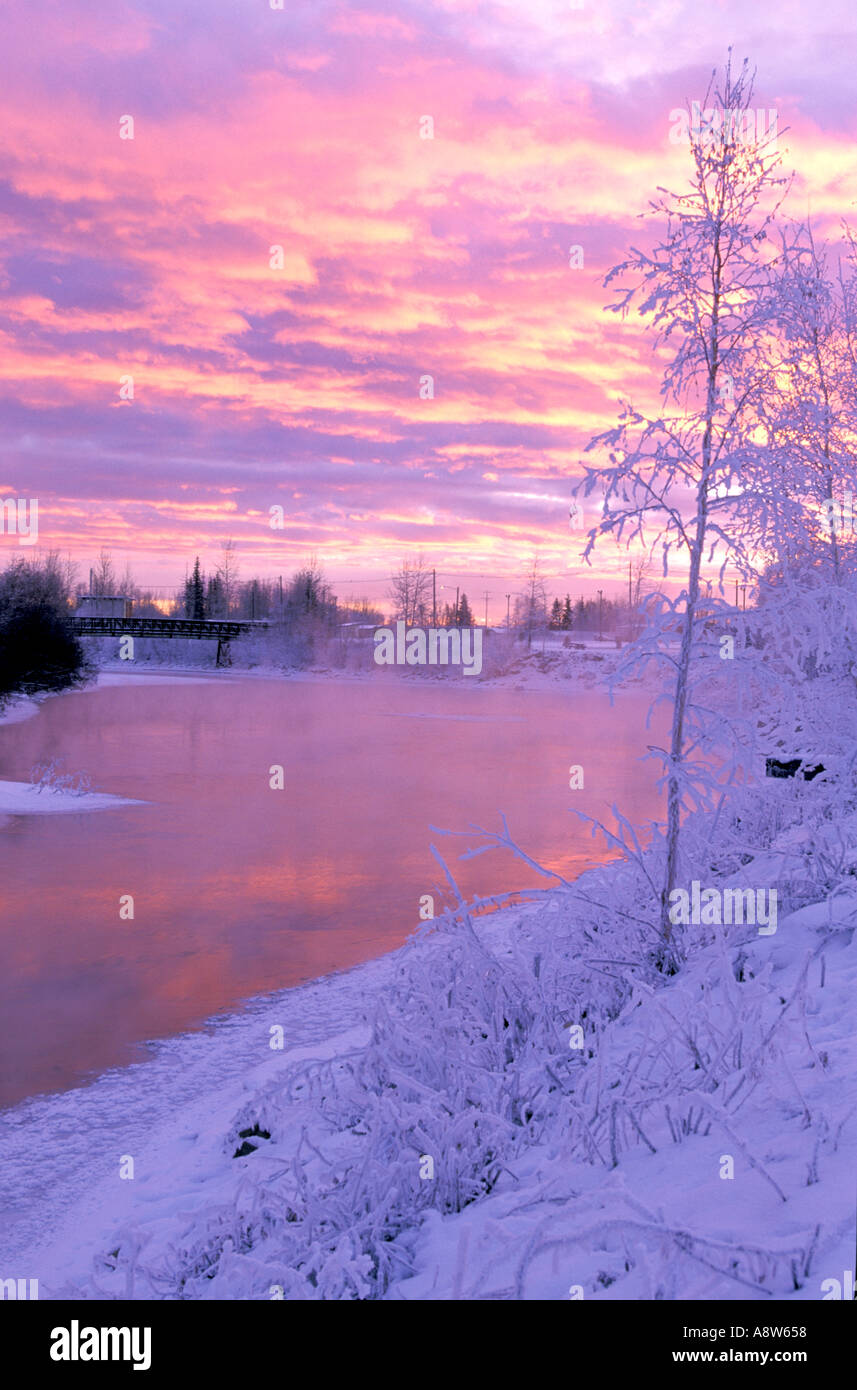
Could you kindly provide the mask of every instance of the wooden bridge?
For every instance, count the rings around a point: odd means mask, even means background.
[[[228,642],[249,632],[268,629],[268,620],[215,620],[157,617],[73,616],[72,621],[75,632],[79,634],[166,638],[179,638],[217,641],[217,664],[220,664],[223,648]]]

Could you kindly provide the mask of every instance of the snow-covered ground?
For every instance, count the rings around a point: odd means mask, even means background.
[[[41,1298],[340,1299],[818,1300],[853,1268],[857,1158],[857,1064],[853,1003],[857,989],[857,814],[840,814],[848,799],[819,782],[769,783],[745,799],[730,850],[721,824],[716,858],[705,833],[697,875],[709,884],[777,886],[781,910],[773,935],[749,925],[682,928],[683,967],[670,977],[652,968],[640,864],[609,863],[526,904],[472,919],[465,910],[433,922],[401,951],[350,971],[260,1000],[200,1031],[153,1045],[151,1058],[64,1094],[33,1099],[0,1116],[3,1177],[0,1269],[39,1280]],[[154,678],[121,672],[116,681]]]
[[[90,1085],[57,1095],[35,1098],[0,1114],[0,1147],[3,1152],[0,1242],[0,1268],[34,1267],[42,1299],[56,1293],[63,1277],[85,1274],[118,1220],[176,1213],[186,1201],[207,1200],[219,1178],[219,1154],[212,1163],[204,1137],[214,1142],[230,1125],[235,1113],[272,1073],[304,1056],[333,1056],[338,1048],[367,1035],[361,1022],[364,998],[388,979],[392,963],[388,958],[252,1003],[242,1012],[212,1020],[207,1029],[151,1045],[152,1059],[104,1073]],[[119,1179],[119,1156],[128,1153],[137,1161],[134,1181]],[[270,1027],[285,1027],[284,1051],[269,1050]]]
[[[21,696],[12,698],[4,705],[0,706],[0,725],[6,725],[21,722],[34,716],[38,713],[41,702]]]
[[[98,684],[136,680],[186,678],[225,680],[232,678],[274,679],[303,682],[332,679],[345,683],[408,680],[412,682],[460,681],[469,688],[476,683],[523,689],[549,689],[570,682],[591,686],[604,680],[614,669],[624,652],[613,641],[584,634],[552,634],[544,640],[537,638],[529,651],[523,643],[506,644],[505,634],[500,632],[496,650],[487,644],[483,669],[478,677],[466,676],[460,668],[378,667],[372,659],[373,645],[370,640],[352,641],[343,653],[334,642],[337,660],[325,660],[322,656],[306,667],[291,667],[271,659],[264,646],[245,652],[240,641],[233,643],[232,665],[215,669],[212,653],[202,653],[204,660],[191,665],[184,648],[200,644],[162,641],[134,662],[122,662],[113,656],[114,643],[91,643],[93,657],[99,666]]]
[[[596,907],[609,883],[626,904],[631,887],[614,864],[526,905],[477,919],[478,942],[463,921],[432,924],[437,929],[382,960],[255,1003],[206,1031],[157,1045],[155,1059],[106,1075],[84,1089],[27,1103],[0,1117],[5,1172],[16,1174],[0,1244],[0,1264],[40,1279],[40,1297],[229,1299],[385,1297],[389,1299],[821,1299],[823,1282],[853,1268],[857,1089],[853,1002],[857,991],[856,886],[788,914],[769,938],[748,927],[702,932],[681,973],[654,986],[641,977],[596,1006],[590,982],[618,974],[616,929]],[[782,872],[788,852],[777,850],[758,873]],[[568,1045],[573,1023],[582,1024],[584,1048]]]
[[[0,781],[0,815],[34,815],[83,812],[109,809],[124,805],[144,804],[138,801],[104,793],[87,792],[75,793],[46,786],[41,788],[31,783],[11,781]]]

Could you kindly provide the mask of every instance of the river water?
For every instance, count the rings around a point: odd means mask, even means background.
[[[226,674],[209,682],[129,683],[52,698],[28,721],[0,727],[0,778],[27,782],[34,764],[62,758],[65,770],[89,772],[95,789],[148,803],[89,813],[11,816],[0,825],[0,1107],[37,1093],[65,1090],[101,1070],[141,1058],[144,1041],[183,1032],[251,997],[364,961],[399,946],[417,924],[423,894],[443,905],[442,872],[430,852],[432,841],[442,850],[468,897],[547,883],[510,854],[491,853],[460,863],[467,842],[441,838],[429,827],[500,829],[499,812],[527,853],[569,877],[608,854],[572,811],[607,817],[614,801],[636,825],[659,813],[655,762],[639,760],[656,733],[646,730],[644,698],[581,690],[559,694],[403,679],[367,682],[257,680]],[[584,767],[584,789],[569,790],[570,765]],[[120,918],[120,898],[133,897],[133,921]],[[284,789],[271,789],[270,768],[284,768]]]

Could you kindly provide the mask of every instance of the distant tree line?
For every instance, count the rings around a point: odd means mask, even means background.
[[[551,630],[568,631],[591,631],[599,630],[612,633],[627,620],[627,604],[608,598],[580,598],[573,604],[568,593],[563,601],[556,597],[551,607],[548,626]]]
[[[195,558],[194,566],[173,606],[175,615],[204,620],[233,619],[256,621],[283,622],[289,625],[309,619],[322,626],[333,627],[341,618],[339,604],[317,563],[312,561],[294,573],[285,584],[282,579],[263,579],[256,577],[241,582],[234,556],[230,553],[228,564],[219,564],[212,574],[206,575],[201,568],[199,557]]]

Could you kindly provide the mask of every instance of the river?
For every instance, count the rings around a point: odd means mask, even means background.
[[[421,897],[443,906],[442,873],[430,851],[432,841],[444,852],[466,895],[493,893],[547,882],[506,852],[459,861],[467,842],[440,838],[429,827],[464,830],[472,822],[497,830],[504,811],[516,840],[536,859],[570,877],[608,854],[572,811],[606,817],[613,802],[638,826],[659,811],[655,762],[639,760],[655,734],[646,731],[644,697],[578,689],[557,693],[401,678],[365,682],[262,680],[225,674],[210,681],[131,682],[52,698],[27,722],[0,727],[0,778],[27,781],[34,764],[62,758],[64,769],[89,773],[96,789],[147,803],[88,813],[12,816],[0,824],[0,1107],[38,1093],[63,1091],[112,1066],[140,1059],[145,1041],[187,1031],[249,998],[356,964],[399,946],[418,924]],[[583,766],[584,788],[569,790],[570,765]],[[283,789],[271,789],[271,767],[283,767]]]

